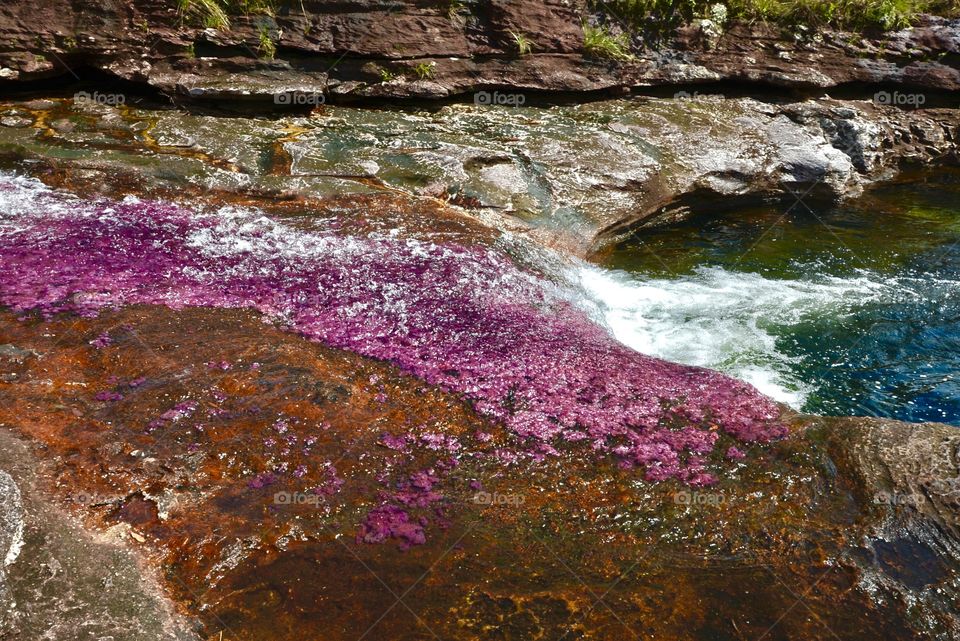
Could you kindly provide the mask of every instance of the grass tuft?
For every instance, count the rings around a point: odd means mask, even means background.
[[[267,25],[261,24],[258,28],[258,52],[264,59],[271,60],[275,58],[276,54],[276,46],[271,36],[269,28]]]
[[[433,77],[434,71],[435,63],[430,63],[422,62],[413,67],[413,71],[420,80],[427,80]]]
[[[523,56],[530,54],[533,48],[533,42],[522,33],[515,32],[511,31],[510,34],[514,42],[518,55]]]
[[[588,55],[593,57],[624,61],[631,60],[629,37],[625,34],[614,35],[604,27],[594,27],[585,24],[583,28],[584,32],[584,50]]]
[[[206,28],[212,28],[225,30],[231,27],[230,15],[265,15],[274,16],[276,12],[276,0],[177,0],[179,12],[183,21],[200,24]]]
[[[230,29],[230,20],[223,6],[216,0],[178,0],[178,10],[183,21],[196,20],[206,28],[225,29]]]

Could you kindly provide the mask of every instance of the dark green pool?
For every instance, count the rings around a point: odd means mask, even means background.
[[[647,231],[618,248],[607,262],[614,272],[586,270],[582,281],[620,338],[639,350],[675,360],[718,368],[751,381],[767,393],[812,413],[844,415],[873,415],[913,421],[944,421],[960,425],[960,200],[960,173],[955,170],[872,191],[854,202],[832,207],[797,204],[743,211],[713,219],[707,216],[667,229]]]

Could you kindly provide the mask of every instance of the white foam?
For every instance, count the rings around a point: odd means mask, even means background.
[[[572,276],[619,341],[641,352],[676,362],[716,369],[751,383],[766,395],[799,409],[813,390],[811,383],[800,379],[794,372],[796,360],[778,350],[775,328],[795,326],[804,321],[830,316],[837,318],[852,314],[866,304],[913,293],[900,281],[863,271],[849,278],[824,277],[813,280],[788,280],[767,278],[759,274],[732,272],[719,268],[701,268],[691,275],[673,279],[643,278],[626,273],[581,264],[574,269]]]

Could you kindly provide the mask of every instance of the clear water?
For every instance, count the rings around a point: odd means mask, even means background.
[[[807,412],[830,415],[880,416],[912,421],[941,421],[960,425],[960,193],[960,172],[946,172],[871,192],[854,202],[832,207],[804,205],[761,208],[689,221],[666,229],[644,230],[607,256],[606,269],[583,268],[576,275],[621,341],[646,353],[681,362],[712,367],[743,378],[775,398]]]

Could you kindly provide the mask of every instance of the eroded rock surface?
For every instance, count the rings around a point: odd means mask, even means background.
[[[582,23],[592,18],[583,0],[491,0],[458,4],[423,0],[399,3],[386,0],[363,2],[331,2],[315,0],[282,4],[275,15],[230,16],[229,25],[205,29],[178,14],[175,3],[156,0],[50,1],[39,4],[19,0],[0,7],[0,77],[13,81],[67,75],[69,68],[96,68],[135,82],[150,85],[185,100],[248,99],[271,102],[278,92],[304,90],[348,98],[400,97],[438,98],[495,88],[559,92],[584,92],[639,87],[731,81],[778,87],[820,89],[856,83],[877,84],[942,91],[960,91],[960,72],[957,67],[960,21],[925,16],[915,28],[881,36],[844,33],[786,33],[764,24],[730,25],[720,37],[707,37],[700,26],[688,26],[657,46],[640,45],[635,61],[616,63],[584,57]],[[513,34],[523,34],[532,44],[532,53],[520,56]],[[270,40],[277,58],[271,60],[262,39]]]
[[[50,494],[50,479],[37,479],[37,473],[48,461],[38,460],[31,452],[27,443],[15,437],[5,427],[0,429],[0,545],[6,552],[6,559],[0,567],[0,637],[7,639],[79,640],[112,638],[118,641],[192,641],[199,638],[198,630],[189,620],[176,614],[151,574],[124,545],[129,527],[113,527],[98,533],[88,532],[67,509],[63,495]],[[88,495],[73,487],[72,498],[83,511],[92,508],[98,500],[93,492]]]
[[[435,109],[374,110],[328,106],[309,117],[227,119],[132,104],[119,107],[80,101],[7,102],[0,111],[30,121],[29,127],[0,129],[0,148],[15,158],[86,170],[105,190],[119,175],[165,195],[202,194],[208,190],[250,197],[277,196],[302,209],[321,198],[351,194],[405,199],[409,207],[437,209],[437,199],[462,208],[481,223],[520,233],[567,252],[583,255],[602,249],[642,225],[668,222],[691,213],[715,212],[769,199],[784,199],[786,206],[854,196],[876,182],[894,179],[902,169],[957,163],[960,120],[955,109],[924,109],[911,111],[859,101],[817,100],[781,103],[706,94],[684,98],[619,100],[574,106],[508,108],[457,105]]]
[[[1,338],[37,351],[38,358],[3,365],[18,372],[17,383],[4,385],[1,421],[43,449],[49,491],[102,528],[128,528],[128,543],[165,570],[166,587],[187,609],[205,620],[204,638],[291,639],[314,635],[347,640],[371,631],[392,638],[529,638],[533,636],[618,639],[632,631],[665,639],[732,639],[765,634],[776,639],[811,637],[918,639],[958,638],[955,539],[946,526],[956,521],[956,506],[946,502],[934,513],[904,498],[920,483],[952,483],[958,472],[950,447],[926,448],[956,441],[949,426],[905,426],[886,421],[794,418],[791,438],[740,458],[711,489],[640,481],[634,473],[563,450],[558,456],[507,465],[482,455],[471,434],[488,431],[496,448],[504,434],[475,416],[461,401],[375,362],[326,349],[266,325],[249,312],[141,307],[85,319],[16,322],[6,315]],[[405,520],[382,511],[379,493],[407,499]],[[424,441],[407,441],[405,426],[423,425]],[[454,456],[435,447],[452,439],[464,446]],[[875,474],[893,466],[905,471],[888,479]],[[122,400],[98,392],[122,388]],[[913,461],[928,472],[911,476]]]

